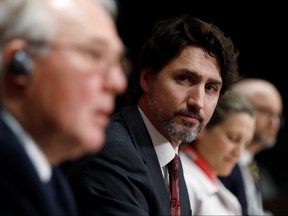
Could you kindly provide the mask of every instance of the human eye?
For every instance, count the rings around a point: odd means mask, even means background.
[[[189,80],[187,75],[179,75],[177,78],[178,81],[181,82],[188,82],[188,80]]]
[[[179,73],[181,74],[177,74],[175,77],[175,80],[178,84],[188,86],[193,85],[193,83],[197,82],[194,80],[193,79],[189,74],[185,73]]]
[[[220,86],[216,84],[212,83],[208,84],[206,84],[205,88],[207,92],[212,93],[210,94],[215,94],[220,92]]]
[[[94,49],[90,49],[86,48],[86,50],[85,50],[88,55],[92,58],[96,60],[102,58],[103,55],[102,54],[99,50]]]
[[[228,138],[233,145],[239,147],[243,146],[244,147],[249,145],[250,142],[251,141],[246,139],[245,141],[245,137],[239,134],[230,134],[230,136],[228,136]]]
[[[239,143],[241,139],[238,135],[234,134],[230,134],[226,136],[228,137],[228,138],[231,142],[235,143]]]
[[[85,51],[87,57],[93,64],[97,64],[98,67],[101,67],[107,69],[110,65],[111,67],[111,63],[108,59],[107,52],[106,54],[104,50],[93,48],[84,48],[86,49],[82,51]]]
[[[96,60],[99,61],[102,57],[103,59],[103,53],[98,47],[98,49],[93,47],[85,46],[78,45],[80,46],[75,46],[76,50],[80,52],[84,57],[89,58],[94,61]]]

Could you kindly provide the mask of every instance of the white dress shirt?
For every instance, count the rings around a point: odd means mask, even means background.
[[[174,149],[171,143],[161,134],[159,132],[152,124],[149,120],[145,115],[142,110],[138,107],[143,120],[145,124],[155,149],[159,163],[161,167],[162,172],[166,187],[167,191],[170,193],[169,177],[168,173],[167,164],[174,158],[175,154],[178,154],[178,146],[174,151]]]
[[[216,178],[216,184],[211,181],[211,180],[199,166],[184,153],[180,151],[180,155],[184,172],[184,175],[188,191],[193,215],[241,215],[242,213],[240,204],[235,196]]]

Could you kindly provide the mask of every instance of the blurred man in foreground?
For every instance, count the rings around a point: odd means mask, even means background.
[[[1,50],[0,57],[1,83],[0,152],[0,215],[78,215],[72,194],[57,166],[64,161],[77,158],[88,152],[95,152],[103,146],[104,140],[104,132],[109,120],[109,115],[113,112],[115,97],[126,89],[126,79],[121,66],[121,60],[123,53],[123,44],[117,33],[113,17],[109,12],[115,11],[115,2],[111,1],[73,0],[4,0],[0,2],[0,40]]]

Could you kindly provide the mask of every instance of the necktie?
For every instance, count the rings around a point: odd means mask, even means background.
[[[260,185],[259,170],[257,164],[255,160],[252,160],[252,161],[248,163],[248,167],[251,175],[254,181],[255,186],[257,190],[260,190]]]
[[[180,205],[179,186],[179,158],[176,153],[175,156],[172,161],[168,163],[168,168],[170,185],[171,197],[170,203],[171,213],[172,216],[180,216]]]

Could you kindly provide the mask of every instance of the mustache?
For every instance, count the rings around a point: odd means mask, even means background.
[[[193,107],[190,107],[186,109],[181,109],[176,111],[175,113],[174,111],[174,115],[183,115],[194,118],[198,119],[199,122],[203,122],[204,121],[204,117],[203,116],[197,109]]]

